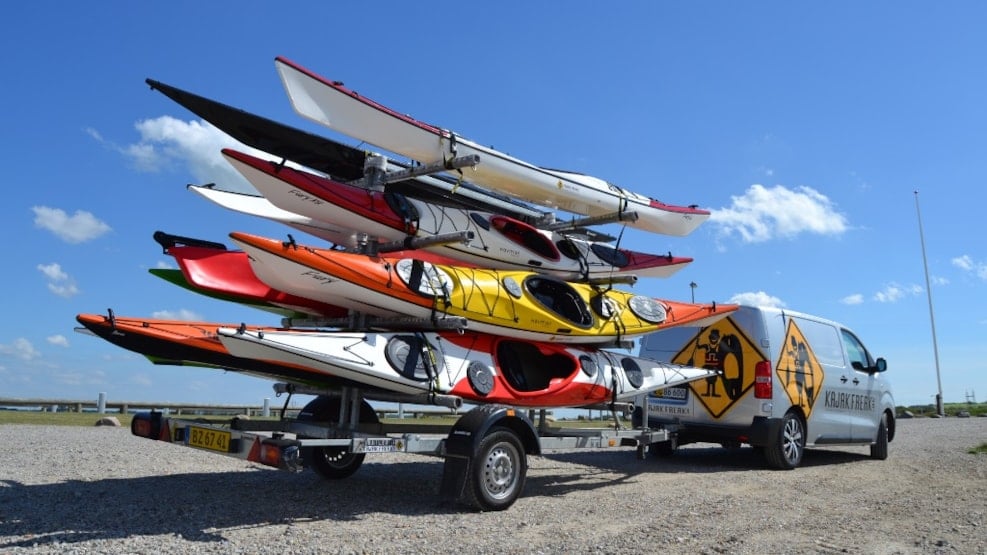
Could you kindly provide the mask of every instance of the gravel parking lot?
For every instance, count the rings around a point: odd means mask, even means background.
[[[791,472],[766,470],[750,448],[732,451],[706,444],[686,446],[670,459],[636,460],[633,449],[560,451],[531,459],[526,490],[514,506],[504,512],[476,513],[440,504],[437,493],[442,471],[442,459],[402,454],[371,455],[356,475],[338,482],[323,482],[311,472],[292,474],[184,447],[132,437],[127,429],[0,425],[0,553],[562,553],[987,553],[987,455],[971,455],[966,450],[987,441],[987,418],[902,420],[886,461],[870,460],[867,447],[809,450],[802,467]]]

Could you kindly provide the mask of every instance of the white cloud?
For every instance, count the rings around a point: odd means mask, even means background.
[[[77,244],[97,238],[111,230],[110,226],[97,218],[90,212],[78,210],[70,217],[64,210],[42,206],[36,206],[31,208],[35,214],[34,222],[36,226],[50,231],[63,240],[72,244]]]
[[[24,338],[17,338],[10,344],[0,344],[0,353],[10,355],[23,360],[32,360],[41,356],[41,353],[34,348],[30,341]]]
[[[50,344],[64,347],[68,347],[69,345],[67,338],[59,334],[55,334],[57,335],[50,336],[46,338],[47,342]]]
[[[93,386],[102,385],[107,383],[107,377],[106,372],[98,370],[93,371],[82,372],[76,371],[66,371],[53,374],[53,379],[58,383],[62,385],[77,386]]]
[[[173,311],[165,310],[153,312],[151,317],[158,319],[178,320],[187,321],[201,321],[205,319],[193,311],[186,309],[181,309],[177,311]]]
[[[878,302],[887,303],[894,303],[909,295],[917,295],[922,293],[924,289],[918,285],[914,285],[903,286],[896,283],[890,283],[874,295],[873,299]]]
[[[61,281],[69,279],[68,274],[63,271],[58,263],[51,263],[53,264],[43,265],[39,264],[36,268],[40,271],[52,281]]]
[[[221,156],[221,149],[229,147],[266,158],[271,157],[242,144],[203,120],[185,121],[168,116],[162,116],[157,118],[138,121],[135,126],[140,135],[140,142],[118,149],[131,159],[139,171],[156,172],[176,162],[183,162],[194,177],[202,183],[217,183],[221,189],[245,192],[256,193],[252,186]]]
[[[962,270],[973,274],[980,279],[987,280],[987,263],[973,260],[969,255],[962,255],[962,256],[951,259],[952,264]]]
[[[749,243],[761,242],[779,238],[793,237],[802,233],[811,233],[823,235],[840,235],[848,229],[846,217],[837,212],[828,197],[809,187],[801,186],[794,190],[779,185],[769,188],[755,183],[741,196],[733,196],[730,207],[713,210],[709,221],[719,228],[723,235],[739,234],[743,241]]]
[[[160,269],[175,269],[174,265],[166,261],[162,261],[160,260],[156,262],[155,268]]]
[[[847,296],[840,300],[841,304],[852,305],[858,305],[864,303],[864,298],[862,294],[852,294]]]
[[[48,278],[47,288],[55,294],[65,298],[69,298],[79,293],[79,290],[71,277],[61,269],[60,265],[56,263],[52,263],[46,265],[40,264],[36,267]]]
[[[731,297],[728,301],[729,304],[740,304],[758,306],[764,306],[781,308],[787,305],[780,299],[770,295],[762,291],[757,292],[746,292],[737,294]]]
[[[149,387],[153,385],[153,382],[149,375],[143,373],[131,375],[130,380],[132,384],[145,387]]]

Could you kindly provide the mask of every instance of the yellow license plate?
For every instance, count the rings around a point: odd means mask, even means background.
[[[230,432],[197,427],[189,427],[188,445],[194,447],[217,451],[226,453],[230,452],[231,435]]]

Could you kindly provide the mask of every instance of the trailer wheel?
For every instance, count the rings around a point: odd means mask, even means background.
[[[474,456],[466,486],[468,504],[480,510],[504,510],[511,506],[521,494],[525,483],[527,466],[526,453],[518,436],[508,428],[494,426],[482,440]]]
[[[887,414],[882,414],[881,420],[879,424],[878,432],[876,442],[870,446],[870,457],[879,460],[885,460],[888,456],[888,434],[889,436],[888,429]]]
[[[309,447],[303,449],[302,454],[303,459],[312,470],[323,479],[332,480],[347,478],[356,472],[364,462],[365,453],[352,453],[348,448],[340,447]],[[338,420],[340,403],[340,399],[321,396],[308,403],[299,414],[298,421],[328,422],[332,423]],[[379,419],[371,406],[365,400],[361,402],[360,413],[360,423],[378,423]]]
[[[805,428],[800,416],[793,411],[789,411],[783,418],[777,437],[771,439],[770,444],[764,447],[764,453],[768,463],[772,468],[787,470],[796,468],[801,462],[805,447]]]

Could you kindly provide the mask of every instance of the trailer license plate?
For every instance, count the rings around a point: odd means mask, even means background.
[[[231,436],[230,432],[196,427],[190,427],[189,432],[188,445],[190,446],[227,453],[230,451]]]
[[[392,439],[386,438],[366,438],[364,446],[364,452],[371,453],[392,452],[396,450]]]

